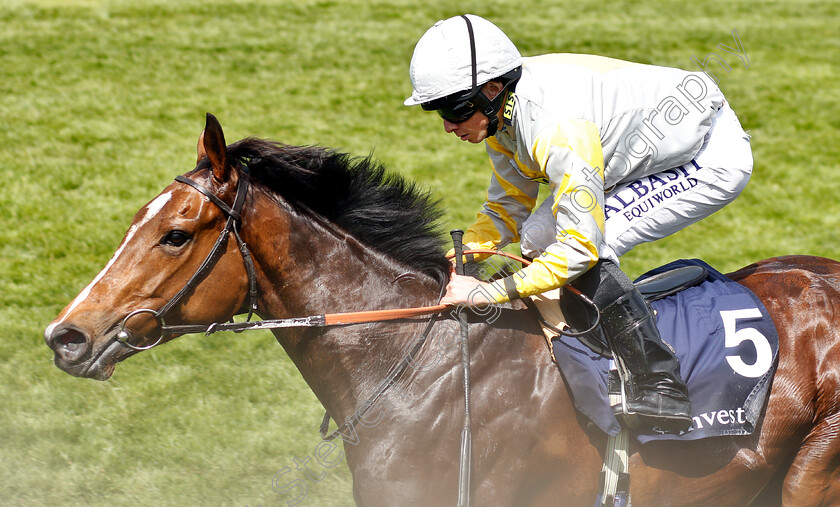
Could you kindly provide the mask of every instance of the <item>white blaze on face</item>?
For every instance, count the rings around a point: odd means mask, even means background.
[[[134,235],[143,225],[156,216],[162,208],[172,197],[172,192],[167,192],[160,195],[147,205],[146,212],[142,219],[130,227],[121,246],[103,269],[90,283],[74,300],[65,313],[65,317],[53,325],[59,325],[73,310],[76,306],[86,299],[92,289],[107,273],[111,267],[117,260]]]

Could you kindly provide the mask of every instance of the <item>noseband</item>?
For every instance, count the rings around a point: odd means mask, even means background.
[[[246,165],[241,165],[239,180],[233,207],[227,204],[206,188],[195,181],[182,175],[176,176],[175,181],[189,185],[200,192],[218,207],[227,217],[226,224],[209,253],[197,270],[180,291],[159,310],[145,309],[134,310],[126,316],[120,324],[117,340],[133,350],[148,350],[159,344],[170,328],[165,322],[166,315],[178,304],[188,297],[199,284],[212,270],[224,252],[229,238],[232,233],[239,247],[249,279],[249,298],[248,315],[246,322],[250,320],[257,308],[257,288],[256,273],[251,255],[239,232],[242,221],[241,213],[250,185],[250,176]],[[126,330],[127,322],[133,317],[146,312],[154,317],[161,329],[160,337],[152,345],[138,346],[130,343],[131,333]]]

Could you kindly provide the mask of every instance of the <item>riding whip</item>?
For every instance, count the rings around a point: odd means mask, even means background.
[[[465,406],[464,425],[461,437],[461,450],[459,476],[459,482],[458,507],[468,507],[470,503],[471,461],[471,433],[470,410],[470,361],[468,341],[468,327],[467,316],[463,308],[459,308],[457,312],[460,328],[461,356],[463,371],[464,397]],[[464,232],[460,230],[454,230],[450,232],[452,237],[455,251],[455,269],[457,275],[465,275],[463,261],[463,247],[462,240]]]

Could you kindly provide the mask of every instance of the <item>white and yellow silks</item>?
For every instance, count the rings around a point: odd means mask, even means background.
[[[715,115],[725,102],[719,89],[701,73],[634,63],[591,55],[558,54],[524,58],[523,73],[505,108],[505,126],[484,143],[494,169],[485,205],[463,238],[467,248],[501,248],[510,243],[536,237],[531,227],[540,227],[540,243],[528,250],[539,253],[532,264],[506,280],[493,283],[493,301],[507,301],[515,286],[516,295],[523,297],[558,288],[581,275],[597,262],[605,241],[604,189],[677,167],[692,160],[699,150]],[[542,224],[532,216],[541,182],[549,184],[553,223]]]

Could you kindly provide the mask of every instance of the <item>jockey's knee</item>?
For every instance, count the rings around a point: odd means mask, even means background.
[[[707,184],[708,192],[709,197],[713,198],[720,207],[729,203],[739,196],[746,186],[750,178],[753,166],[751,153],[747,160],[734,160],[722,167],[708,167],[703,169],[710,172],[714,175]]]
[[[743,130],[735,114],[729,107],[725,106],[720,112],[706,141],[694,160],[703,169],[693,176],[706,184],[711,192],[710,196],[720,205],[727,204],[733,200],[741,193],[748,183],[753,167],[753,158],[749,135]]]

